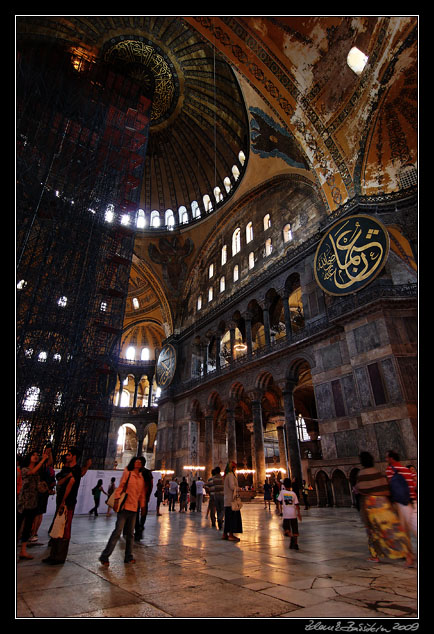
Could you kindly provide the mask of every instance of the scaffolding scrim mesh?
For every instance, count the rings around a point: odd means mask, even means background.
[[[140,85],[119,70],[100,61],[66,51],[59,46],[25,42],[18,44],[17,73],[17,187],[16,191],[17,281],[17,453],[42,449],[50,441],[57,461],[69,446],[76,444],[97,468],[104,468],[116,371],[134,241],[134,220],[139,204],[152,100],[144,95]]]

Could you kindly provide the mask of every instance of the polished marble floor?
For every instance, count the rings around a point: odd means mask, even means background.
[[[106,568],[99,563],[98,558],[115,524],[115,516],[74,516],[68,559],[62,566],[49,566],[41,562],[47,555],[47,530],[52,517],[45,517],[39,532],[39,543],[28,550],[35,558],[30,561],[16,561],[16,618],[175,618],[179,619],[290,618],[304,619],[339,618],[414,619],[418,617],[418,568],[405,568],[403,560],[374,563],[366,561],[369,555],[365,531],[355,508],[313,508],[304,512],[300,528],[299,551],[289,550],[289,538],[283,535],[280,517],[258,500],[242,507],[243,532],[240,543],[222,541],[220,532],[211,526],[205,512],[182,514],[163,506],[161,518],[153,512],[148,515],[143,541],[135,545],[136,564],[123,564],[124,539],[120,539]]]

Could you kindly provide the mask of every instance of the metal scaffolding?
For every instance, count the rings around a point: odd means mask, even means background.
[[[55,44],[23,41],[17,45],[17,183],[16,191],[17,333],[17,453],[42,449],[50,441],[57,461],[68,446],[77,445],[98,469],[104,467],[120,343],[134,241],[134,217],[139,205],[152,99],[143,93],[142,87],[118,68]]]

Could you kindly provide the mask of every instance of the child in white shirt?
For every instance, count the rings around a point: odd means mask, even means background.
[[[281,504],[283,520],[283,526],[284,534],[291,537],[291,540],[289,548],[299,550],[298,541],[299,532],[298,525],[298,519],[302,521],[299,501],[297,496],[291,487],[291,481],[288,477],[284,479],[282,488],[277,499]]]

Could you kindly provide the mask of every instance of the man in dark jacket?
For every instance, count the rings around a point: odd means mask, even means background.
[[[142,475],[144,479],[145,485],[145,509],[143,513],[139,508],[137,513],[136,520],[134,540],[137,542],[141,540],[143,533],[147,515],[149,501],[153,487],[153,479],[152,472],[148,469],[143,466]],[[145,458],[143,458],[143,465],[146,464]]]

